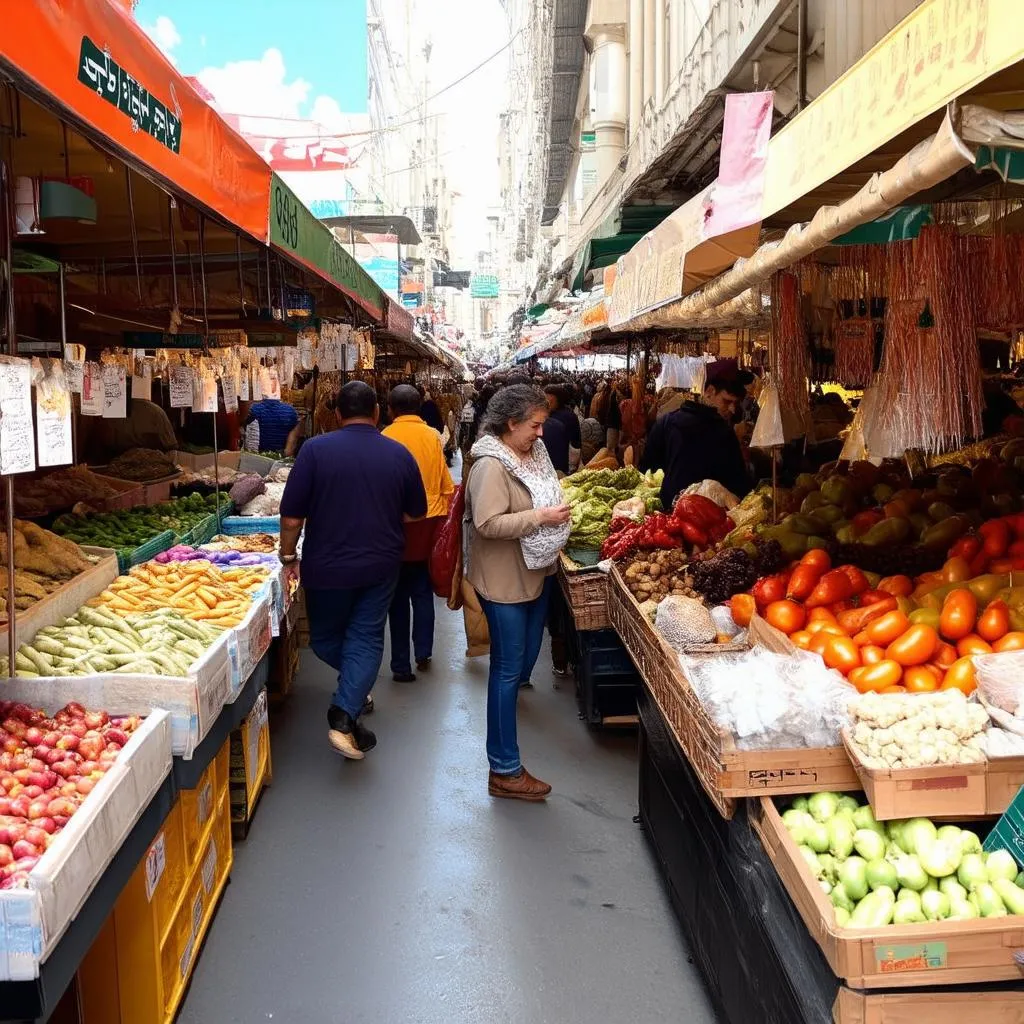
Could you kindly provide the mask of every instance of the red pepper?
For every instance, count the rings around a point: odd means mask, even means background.
[[[969,561],[969,568],[970,578],[983,574],[987,571],[990,559],[990,556],[982,549]]]
[[[700,495],[683,495],[677,500],[672,513],[676,519],[689,519],[702,530],[707,531],[717,524],[721,523],[727,518],[725,510],[709,499]]]
[[[807,608],[829,605],[846,600],[853,595],[853,585],[848,575],[840,568],[825,573],[820,579],[804,603]]]
[[[847,564],[839,567],[839,571],[844,572],[850,580],[852,588],[852,596],[860,595],[870,589],[870,583],[862,570],[855,566]]]
[[[856,534],[860,535],[884,519],[884,515],[880,512],[876,510],[865,510],[855,515],[851,520],[851,525]]]
[[[683,532],[683,536],[688,543],[704,547],[708,546],[708,536],[702,529],[689,520],[683,519],[680,524]]]
[[[978,537],[971,535],[967,535],[958,539],[949,550],[947,558],[962,557],[969,562],[975,557],[982,548],[982,542]]]
[[[897,608],[897,598],[891,595],[883,595],[887,599],[866,606],[841,612],[837,617],[838,624],[845,631],[852,636],[866,627],[870,621]]]
[[[1000,558],[1006,554],[1010,541],[1010,526],[1004,519],[994,519],[984,522],[979,529],[979,533],[983,540],[983,550],[991,558]]]
[[[820,568],[811,564],[798,564],[794,570],[787,586],[786,597],[791,599],[802,600],[810,596],[822,576]]]

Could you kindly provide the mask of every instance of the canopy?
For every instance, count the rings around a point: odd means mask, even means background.
[[[322,223],[331,228],[341,228],[345,234],[349,229],[366,234],[375,234],[397,236],[398,242],[404,245],[419,245],[422,240],[412,220],[408,216],[386,214],[384,215],[355,215],[323,218]]]
[[[145,173],[259,241],[267,241],[271,171],[258,154],[203,101],[125,10],[107,0],[18,0],[4,5],[4,23],[0,38],[0,66],[28,96],[55,105],[73,126],[140,172]]]

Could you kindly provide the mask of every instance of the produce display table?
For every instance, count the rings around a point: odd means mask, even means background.
[[[902,1024],[923,1019],[936,1024],[999,1024],[1024,1019],[1024,994],[1019,983],[857,991],[840,983],[812,937],[749,820],[752,801],[739,800],[732,820],[725,820],[709,798],[649,692],[640,691],[639,811],[641,820],[664,877],[668,893],[721,1024],[823,1024]]]
[[[106,921],[114,905],[166,820],[181,790],[194,788],[232,731],[240,725],[251,711],[266,682],[269,669],[269,658],[264,656],[233,704],[226,705],[190,760],[174,757],[172,771],[151,801],[57,945],[41,966],[39,978],[26,982],[0,982],[0,1023],[11,1024],[47,1019],[57,1005]]]

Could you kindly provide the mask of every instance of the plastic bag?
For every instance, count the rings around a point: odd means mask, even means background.
[[[461,592],[461,587],[456,585],[456,576],[461,582],[462,568],[462,531],[465,506],[464,488],[461,484],[455,490],[446,520],[440,529],[430,556],[428,566],[434,593],[438,596],[446,599],[453,611],[458,609],[458,603],[453,607],[452,602]]]
[[[750,446],[756,448],[767,448],[784,445],[785,439],[779,394],[776,386],[769,377],[764,384],[759,401],[759,412],[750,441]]]
[[[740,750],[831,747],[839,745],[841,731],[850,721],[848,707],[857,692],[839,673],[826,667],[819,656],[803,650],[781,655],[758,645],[748,651],[697,656],[680,655],[681,664],[695,692],[717,724],[732,733]]]
[[[973,658],[979,695],[985,704],[1024,720],[1024,651],[1008,651],[1000,653],[977,655]]]

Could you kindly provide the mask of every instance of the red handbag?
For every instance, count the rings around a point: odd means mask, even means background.
[[[464,486],[460,485],[455,489],[446,519],[438,532],[429,559],[429,573],[435,594],[448,600],[453,595],[453,582],[457,574],[461,575],[462,561],[463,520],[465,512]]]

